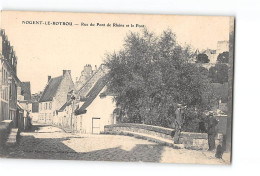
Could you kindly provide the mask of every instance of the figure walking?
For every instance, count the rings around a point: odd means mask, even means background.
[[[208,141],[209,149],[207,150],[211,151],[215,149],[215,141],[216,131],[216,127],[218,123],[218,122],[214,116],[212,111],[210,111],[208,117],[209,117],[208,120]]]

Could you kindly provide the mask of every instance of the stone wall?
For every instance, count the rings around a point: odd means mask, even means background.
[[[70,70],[64,70],[62,82],[60,84],[55,96],[55,104],[54,102],[52,110],[59,110],[67,101],[67,96],[69,91],[74,89],[74,84],[72,80]]]
[[[2,150],[4,146],[9,134],[12,127],[13,127],[13,123],[12,120],[5,120],[1,122],[0,123],[0,151]]]
[[[174,129],[155,126],[140,124],[126,123],[122,123],[124,124],[119,124],[109,125],[105,126],[104,132],[107,133],[120,133],[121,131],[125,131],[139,133],[145,135],[150,135],[156,137],[165,138],[163,139],[173,140],[173,137],[170,135],[173,133]],[[197,133],[185,132],[181,132],[180,139],[180,143],[185,145],[184,146],[184,147],[189,149],[206,150],[208,149],[208,137],[207,133]],[[222,146],[223,136],[223,135],[219,133],[216,137],[216,145],[221,144]]]

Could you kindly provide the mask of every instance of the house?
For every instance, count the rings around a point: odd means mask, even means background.
[[[108,77],[104,76],[99,79],[91,89],[86,96],[84,100],[79,103],[79,107],[75,110],[75,116],[73,125],[73,131],[75,131],[81,133],[86,133],[99,134],[99,133],[104,131],[104,127],[105,125],[114,124],[116,123],[115,117],[113,113],[116,108],[116,104],[113,100],[114,96],[108,93],[107,92],[107,85],[106,87],[107,82],[107,78]]]
[[[19,103],[19,107],[23,109],[24,111],[24,116],[23,114],[24,120],[24,129],[27,129],[29,126],[30,119],[28,118],[31,118],[32,107],[31,94],[31,87],[30,82],[21,82],[21,83],[20,87],[17,87],[17,99]]]
[[[41,97],[43,92],[41,90],[40,92],[32,94],[32,99],[31,97],[32,101],[32,111],[30,115],[32,119],[32,122],[38,122],[39,112],[39,101]]]
[[[18,79],[17,74],[17,57],[13,48],[10,44],[4,30],[0,30],[0,59],[1,63],[0,68],[0,122],[4,120],[12,120],[14,123],[14,127],[22,126],[22,124],[20,124],[23,120],[19,118],[23,118],[20,113],[20,108],[17,103],[17,88],[21,85],[21,81]]]
[[[116,106],[113,100],[114,96],[107,92],[107,86],[106,86],[108,82],[107,77],[108,70],[103,64],[99,68],[92,71],[90,70],[91,75],[83,75],[89,79],[80,79],[86,82],[77,82],[76,84],[77,90],[70,96],[76,98],[72,98],[63,105],[59,110],[55,122],[57,126],[61,126],[65,131],[69,131],[79,133],[88,133],[97,134],[105,130],[103,126],[116,123],[114,112]]]
[[[71,77],[71,71],[69,70],[63,70],[63,74],[59,77],[51,78],[51,76],[48,76],[48,83],[45,88],[43,92],[39,101],[39,113],[38,122],[41,123],[51,124],[53,123],[53,119],[56,114],[57,110],[58,110],[67,102],[68,98],[68,92],[69,92],[74,89],[74,84]]]
[[[21,82],[21,86],[17,88],[17,99],[19,102],[19,103],[22,107],[22,108],[28,112],[31,112],[32,110],[31,93],[31,87],[30,82]]]

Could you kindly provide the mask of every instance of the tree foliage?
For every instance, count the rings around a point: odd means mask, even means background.
[[[229,69],[227,64],[216,64],[216,65],[210,68],[209,71],[209,77],[211,80],[211,82],[215,83],[219,83],[224,84],[222,83],[228,82],[228,69]]]
[[[209,63],[210,60],[209,60],[207,55],[205,54],[198,54],[196,60],[197,63]]]
[[[106,55],[106,66],[110,69],[109,76],[110,81],[107,89],[116,95],[115,100],[126,114],[122,120],[124,122],[141,123],[171,127],[173,120],[172,113],[169,114],[169,107],[176,107],[176,103],[180,103],[188,106],[189,112],[200,109],[207,109],[210,105],[208,101],[205,101],[205,97],[209,97],[209,82],[207,78],[207,73],[201,72],[201,68],[188,61],[191,57],[189,47],[183,47],[177,43],[175,34],[170,30],[166,30],[159,37],[152,33],[145,30],[141,33],[130,33],[126,36],[123,49],[118,52],[111,53]],[[200,118],[197,112],[197,116],[193,115],[186,118]]]
[[[224,53],[220,53],[217,58],[217,61],[220,63],[229,63],[229,52],[222,52]]]

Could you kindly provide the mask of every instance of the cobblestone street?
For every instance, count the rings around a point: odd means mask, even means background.
[[[193,163],[216,164],[224,164],[229,163],[225,160],[221,160],[214,157],[214,153],[204,151],[200,151],[183,149],[175,149],[144,140],[128,136],[112,135],[104,135],[76,134],[66,133],[59,128],[45,125],[34,125],[33,129],[29,132],[22,132],[20,141],[18,146],[8,149],[7,154],[3,157],[12,158],[43,159],[53,159],[76,160],[103,161],[134,161],[172,163]]]

